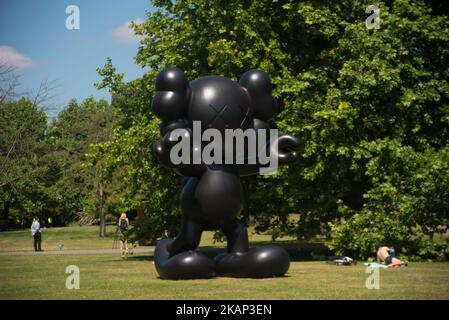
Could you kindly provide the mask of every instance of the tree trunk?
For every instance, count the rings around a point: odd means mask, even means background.
[[[103,182],[102,184],[100,181],[99,186],[99,207],[100,229],[99,236],[101,237],[105,237],[106,233],[105,215],[104,213],[105,195]]]
[[[144,210],[140,208],[139,208],[135,211],[137,211],[137,219],[143,219],[144,217]]]
[[[9,222],[9,203],[7,202],[3,204],[5,205],[4,206],[2,215],[2,219],[1,228],[0,228],[2,231],[7,230]]]

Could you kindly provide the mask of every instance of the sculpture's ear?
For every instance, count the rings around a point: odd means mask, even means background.
[[[251,70],[244,73],[239,82],[242,86],[246,88],[249,94],[251,99],[251,103],[253,110],[254,117],[265,121],[269,121],[276,115],[277,111],[277,105],[276,101],[272,96],[272,86],[270,77],[267,73],[259,70]]]
[[[156,82],[156,91],[151,105],[152,109],[156,116],[164,121],[169,121],[182,118],[187,112],[190,90],[188,81],[182,70],[178,68],[169,68],[162,71],[157,75]]]

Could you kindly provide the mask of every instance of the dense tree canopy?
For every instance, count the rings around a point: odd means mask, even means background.
[[[109,139],[113,117],[113,112],[106,100],[96,101],[92,98],[87,98],[81,103],[73,100],[61,111],[56,119],[49,125],[47,139],[52,151],[49,156],[59,168],[58,178],[51,188],[58,200],[59,207],[57,213],[69,215],[62,217],[62,221],[69,221],[74,219],[76,215],[89,214],[95,219],[99,213],[99,189],[102,185],[101,162],[95,166],[89,165],[86,158],[91,146]]]
[[[442,237],[448,226],[449,166],[448,158],[449,110],[448,98],[449,26],[447,13],[436,1],[380,1],[380,29],[368,30],[365,25],[367,1],[239,1],[152,1],[157,10],[148,13],[145,23],[133,25],[137,33],[145,37],[135,59],[139,66],[151,68],[145,76],[130,83],[122,83],[123,75],[117,74],[109,61],[100,72],[105,79],[99,86],[109,88],[113,94],[113,104],[122,111],[123,120],[116,130],[114,139],[98,148],[110,156],[109,168],[126,167],[126,177],[131,185],[144,192],[138,196],[147,203],[148,212],[159,217],[167,212],[176,212],[179,183],[172,174],[157,166],[150,153],[150,144],[158,135],[156,122],[150,110],[150,102],[156,73],[165,67],[176,66],[184,70],[190,79],[209,74],[217,74],[237,80],[246,70],[257,68],[269,72],[275,85],[274,92],[281,106],[277,121],[280,130],[299,136],[305,145],[300,164],[284,169],[273,176],[247,180],[245,186],[249,196],[246,211],[251,214],[260,230],[273,230],[275,234],[290,233],[304,239],[322,232],[329,238],[328,246],[338,252],[356,251],[364,255],[370,254],[378,243],[394,243],[413,254],[443,257],[448,253],[447,237]],[[299,213],[299,222],[291,223],[285,216],[291,212]]]
[[[80,103],[73,100],[62,110],[57,118],[49,122],[42,106],[27,98],[0,103],[0,164],[0,207],[2,214],[2,228],[27,225],[34,216],[52,219],[53,224],[60,225],[76,220],[78,214],[83,213],[92,216],[92,220],[98,219],[98,186],[102,178],[99,166],[93,166],[86,161],[86,155],[91,145],[105,141],[109,134],[113,116],[112,110],[106,101],[95,101],[91,97]]]
[[[21,224],[31,214],[42,209],[48,200],[48,195],[46,191],[46,176],[50,173],[45,163],[46,146],[43,142],[46,128],[46,114],[28,99],[23,98],[17,101],[0,102],[0,208],[2,212],[1,229],[5,228],[12,224]]]

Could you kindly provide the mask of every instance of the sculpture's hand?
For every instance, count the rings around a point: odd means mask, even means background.
[[[169,168],[173,168],[177,167],[170,161],[170,150],[167,150],[167,149],[163,142],[163,139],[159,139],[152,144],[152,149],[153,153],[160,163],[164,166]]]
[[[299,139],[290,135],[282,135],[272,142],[270,146],[270,150],[271,156],[274,156],[278,158],[278,164],[286,164],[294,162],[298,160],[299,156],[298,152],[301,148],[301,144]]]
[[[203,163],[199,164],[193,164],[192,154],[190,156],[190,162],[187,164],[183,163],[177,164],[173,164],[171,160],[170,155],[172,148],[182,139],[188,139],[189,143],[193,142],[192,141],[192,133],[190,129],[186,128],[175,128],[178,129],[185,129],[176,136],[174,138],[171,131],[166,132],[163,138],[160,139],[153,143],[152,147],[153,153],[161,164],[165,167],[175,169],[180,174],[184,176],[199,176],[203,173],[205,169],[205,165]],[[190,145],[190,150],[192,150],[192,145]],[[182,138],[178,136],[182,134]]]
[[[172,135],[172,131],[166,132],[162,139],[160,139],[153,143],[152,147],[153,153],[157,158],[161,164],[169,168],[175,168],[179,166],[174,164],[173,164],[170,158],[170,153],[173,146],[177,144],[182,138],[190,139],[191,133],[189,129],[184,129],[183,132],[182,137],[176,137]],[[180,128],[175,128],[178,129]]]

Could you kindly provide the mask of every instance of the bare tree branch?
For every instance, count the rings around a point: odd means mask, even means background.
[[[49,81],[46,79],[40,83],[38,90],[35,93],[29,92],[25,94],[32,103],[34,108],[41,108],[45,110],[45,104],[48,104],[56,96],[52,93],[58,86],[55,81]],[[18,84],[18,77],[10,75],[13,73],[14,69],[0,64],[0,81],[4,80],[4,83],[8,84],[4,87],[7,89],[0,91],[0,103],[6,102],[17,95],[14,91]],[[23,121],[14,136],[14,138],[3,162],[0,167],[0,175],[6,175],[6,171],[11,160],[16,147],[20,142],[23,132],[27,126],[27,121]],[[30,119],[31,114],[25,117],[25,119]],[[31,108],[29,113],[33,112],[33,108]]]
[[[11,100],[15,97],[16,93],[16,89],[19,83],[19,76],[15,72],[16,68],[5,64],[0,62],[0,104]]]

